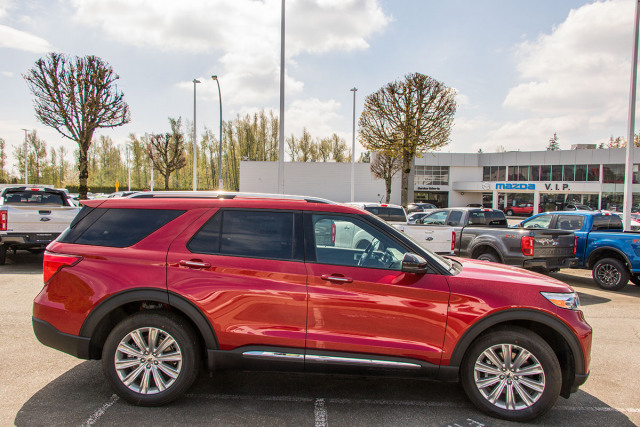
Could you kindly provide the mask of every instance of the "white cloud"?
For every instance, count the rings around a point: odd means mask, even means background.
[[[37,53],[44,53],[52,50],[52,47],[49,42],[42,38],[33,35],[4,25],[0,25],[0,48],[8,48],[22,50]],[[0,13],[2,10],[0,6]]]
[[[14,73],[9,71],[1,71],[0,74],[6,77],[11,78],[14,76]]]
[[[298,136],[302,134],[302,128],[305,126],[313,137],[328,137],[337,131],[333,124],[342,117],[338,112],[340,108],[340,103],[334,100],[322,101],[316,98],[309,98],[309,99],[293,101],[285,112],[285,136],[289,136],[293,133]]]
[[[225,92],[235,94],[227,102],[239,107],[251,103],[263,103],[278,96],[279,90],[281,0],[236,0],[232,2],[225,0],[191,0],[178,2],[170,0],[69,0],[75,8],[75,19],[83,24],[100,27],[109,37],[123,44],[198,54],[216,54],[223,69],[216,70],[224,85]],[[321,53],[332,51],[348,51],[368,48],[367,37],[385,28],[390,20],[382,11],[376,0],[291,0],[286,3],[286,58],[291,65],[295,56],[304,52]],[[287,73],[285,85],[287,94],[301,93],[304,84]],[[215,89],[202,87],[204,94]]]

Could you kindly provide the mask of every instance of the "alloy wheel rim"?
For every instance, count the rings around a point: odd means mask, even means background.
[[[114,364],[117,375],[125,386],[136,393],[145,394],[155,394],[165,391],[173,385],[179,376],[182,368],[182,355],[180,347],[175,339],[164,330],[152,327],[145,327],[129,332],[120,342],[115,353]]]
[[[617,284],[620,279],[620,272],[613,265],[609,264],[604,264],[599,266],[596,273],[599,280],[603,283],[610,286]]]
[[[498,344],[487,349],[478,357],[474,366],[474,378],[475,384],[482,396],[490,403],[499,408],[507,410],[520,410],[531,407],[539,400],[545,389],[545,375],[542,366],[536,357],[523,347],[511,344]]]

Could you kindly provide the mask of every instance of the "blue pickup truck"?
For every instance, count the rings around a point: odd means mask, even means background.
[[[635,285],[640,285],[640,233],[631,231],[623,231],[623,224],[621,218],[617,215],[606,212],[592,211],[562,211],[558,212],[549,212],[536,215],[520,223],[516,227],[531,229],[551,229],[570,230],[574,232],[576,237],[576,252],[577,262],[572,267],[578,268],[591,269],[594,281],[602,288],[609,290],[620,290],[631,280]]]

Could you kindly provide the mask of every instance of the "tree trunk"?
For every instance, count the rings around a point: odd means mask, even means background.
[[[88,152],[89,144],[79,144],[79,160],[78,164],[79,180],[79,200],[86,200],[87,198],[88,186],[87,188],[88,174]]]
[[[169,190],[170,173],[168,171],[165,176],[164,174],[165,182],[165,190]]]
[[[387,205],[390,201],[390,199],[392,187],[392,177],[387,177],[389,178],[385,179],[386,189],[386,200],[385,198]]]
[[[409,179],[409,175],[411,171],[411,163],[413,159],[411,155],[404,150],[403,149],[402,158],[402,167],[401,190],[401,205],[406,207],[408,204],[408,193]]]

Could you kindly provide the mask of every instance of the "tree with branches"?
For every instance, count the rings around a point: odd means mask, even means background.
[[[428,76],[418,73],[414,73],[406,76],[404,81],[392,82],[366,97],[364,109],[359,121],[359,140],[365,148],[378,154],[399,155],[402,160],[401,204],[406,206],[408,202],[409,178],[414,158],[426,151],[439,149],[448,143],[454,116],[456,110],[455,91],[442,83]]]
[[[557,133],[554,132],[554,136],[550,138],[546,149],[548,151],[556,151],[560,150]]]
[[[88,174],[88,153],[95,130],[101,128],[111,128],[123,125],[130,121],[129,105],[124,101],[124,94],[118,90],[116,83],[119,77],[108,63],[93,55],[71,58],[59,53],[50,53],[47,57],[37,60],[34,66],[23,77],[26,81],[33,96],[36,116],[41,123],[55,129],[65,137],[78,143],[79,198],[86,199]]]
[[[185,146],[185,139],[181,129],[181,119],[174,120],[170,118],[171,132],[163,134],[152,134],[149,138],[148,154],[153,163],[153,167],[164,177],[165,185],[165,190],[169,190],[169,181],[171,173],[180,169],[186,165]]]
[[[402,160],[397,156],[389,155],[382,153],[373,153],[373,160],[370,164],[370,170],[376,178],[384,180],[386,189],[386,203],[390,203],[391,194],[392,178],[402,168]]]

